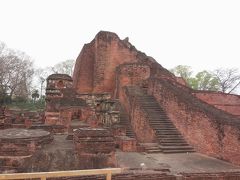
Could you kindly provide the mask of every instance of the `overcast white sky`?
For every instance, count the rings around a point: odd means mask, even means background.
[[[137,49],[142,51],[156,59],[161,65],[167,68],[171,68],[179,64],[192,66],[197,71],[205,69],[209,70],[221,67],[233,67],[240,68],[240,0],[226,0],[163,0],[75,0],[0,0],[0,41],[4,42],[11,48],[22,50],[32,57],[35,61],[35,65],[43,67],[50,66],[67,59],[76,59],[84,43],[90,42],[94,37],[98,31],[103,30],[111,31],[117,33],[121,39],[128,37],[130,41]]]

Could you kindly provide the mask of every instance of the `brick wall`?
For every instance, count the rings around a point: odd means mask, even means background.
[[[94,77],[94,91],[97,92],[108,92],[113,93],[113,91],[115,87],[115,70],[117,66],[124,63],[135,62],[137,61],[136,56],[137,52],[136,51],[132,51],[123,41],[121,41],[117,35],[113,33],[100,32],[96,35],[95,40],[95,52],[94,52],[96,57],[94,67],[95,72]]]
[[[128,114],[129,114],[132,127],[138,141],[138,142],[143,143],[149,143],[154,142],[156,138],[153,129],[150,127],[146,112],[141,109],[141,108],[134,97],[129,95],[126,88],[126,90],[124,96],[125,101],[123,101],[124,108],[125,106]]]
[[[240,139],[239,141],[240,133],[240,123],[238,119],[199,100],[193,96],[188,92],[174,85],[169,81],[163,80],[151,79],[149,84],[148,93],[154,95],[160,105],[164,108],[168,115],[175,125],[180,131],[184,136],[187,141],[194,147],[196,151],[218,158],[226,160],[239,165],[240,163],[240,156],[239,152],[240,148]]]
[[[238,95],[229,94],[218,92],[200,91],[194,91],[193,94],[200,99],[216,107],[234,115],[236,115],[240,117],[240,96]]]
[[[81,52],[76,61],[75,68],[74,66],[73,81],[73,87],[78,91],[76,92],[81,93],[92,92],[93,88],[93,83],[94,63],[95,59],[94,48],[95,48],[93,43],[88,43],[90,44],[85,44]]]
[[[123,91],[123,87],[127,86],[128,85],[143,85],[142,83],[146,81],[150,76],[150,68],[148,65],[139,63],[131,63],[127,64],[123,64],[117,67],[116,72],[116,88],[114,94],[115,98],[119,98],[121,102],[123,100],[122,96]]]

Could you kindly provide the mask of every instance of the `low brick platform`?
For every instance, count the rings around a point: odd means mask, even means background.
[[[81,162],[84,162],[80,168],[82,169],[93,168],[114,167],[115,167],[116,162],[115,155],[115,144],[114,139],[110,131],[100,128],[79,128],[73,132],[73,138],[76,154],[77,152],[78,157]]]
[[[119,147],[119,149],[120,149],[124,152],[136,152],[137,150],[137,143],[136,139],[125,136],[117,136],[116,139],[117,143]]]
[[[27,156],[32,154],[39,148],[44,144],[46,144],[50,143],[53,139],[53,137],[50,132],[45,131],[41,130],[34,130],[20,129],[16,129],[12,128],[14,129],[9,129],[1,130],[0,133],[0,156]]]
[[[79,152],[81,155],[83,152],[88,153],[110,153],[115,151],[115,145],[113,137],[110,132],[105,129],[99,128],[80,128],[74,131],[74,141],[77,152]]]

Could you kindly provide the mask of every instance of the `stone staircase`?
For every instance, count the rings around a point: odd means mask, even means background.
[[[139,143],[140,146],[143,147],[145,152],[150,153],[161,153],[162,151],[160,148],[158,143]]]
[[[135,138],[135,135],[132,128],[131,123],[128,116],[126,112],[123,108],[124,107],[121,107],[120,116],[120,125],[123,125],[126,129],[126,136],[127,136],[131,138]]]
[[[160,151],[164,153],[179,153],[194,152],[194,150],[184,139],[184,138],[172,122],[168,117],[164,110],[162,109],[154,97],[150,95],[147,95],[145,91],[142,89],[138,87],[134,86],[128,86],[127,89],[130,95],[135,97],[137,101],[141,107],[148,115],[149,124],[155,132],[159,146],[158,144],[159,149],[158,150],[155,145],[145,150],[148,152],[156,152]]]

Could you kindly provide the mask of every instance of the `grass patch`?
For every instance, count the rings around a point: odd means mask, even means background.
[[[45,101],[43,100],[38,100],[40,101],[32,102],[34,101],[20,102],[12,102],[12,103],[7,105],[8,108],[13,109],[21,110],[30,111],[40,111],[44,110],[45,106]]]

